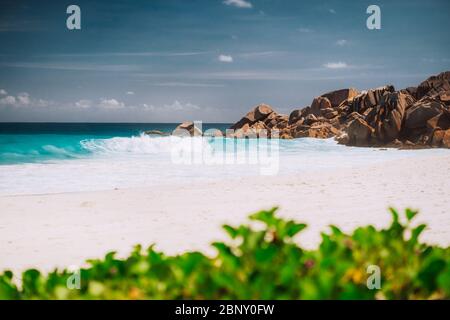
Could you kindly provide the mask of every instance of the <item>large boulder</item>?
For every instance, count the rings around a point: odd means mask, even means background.
[[[321,112],[322,116],[327,119],[332,119],[338,116],[339,114],[339,112],[331,108],[325,108],[327,109],[322,109]]]
[[[358,117],[356,117],[349,125],[347,129],[348,140],[348,144],[354,146],[366,146],[370,145],[371,137],[374,131],[372,127],[368,125],[366,121]]]
[[[257,122],[251,125],[247,124],[238,129],[232,134],[228,137],[241,138],[265,138],[270,137],[271,130],[270,132],[270,130],[265,123],[261,121],[257,121]]]
[[[427,131],[431,137],[431,146],[438,147],[446,147],[445,145],[448,141],[444,142],[445,138],[446,132],[450,130],[450,116],[444,112],[432,118],[427,121]]]
[[[147,135],[153,135],[162,136],[166,136],[170,135],[169,133],[158,130],[150,130],[143,132]]]
[[[288,127],[288,116],[286,115],[281,115],[278,119],[279,121],[277,125],[278,128],[284,128]]]
[[[428,120],[434,117],[443,112],[443,107],[439,102],[435,101],[426,101],[420,100],[414,104],[406,111],[405,122],[405,129],[410,130],[419,128],[426,127]]]
[[[328,98],[320,96],[314,99],[311,105],[310,114],[312,114],[316,116],[318,116],[322,115],[322,110],[332,108],[332,106]]]
[[[410,95],[416,99],[417,99],[417,87],[408,87],[404,89],[401,89],[400,92],[403,93],[408,94]]]
[[[311,125],[319,120],[317,118],[314,114],[310,114],[306,116],[303,122],[303,124],[307,125]]]
[[[436,147],[440,147],[442,143],[443,139],[445,135],[445,131],[444,130],[436,129],[438,130],[434,130],[431,136],[431,146]]]
[[[270,114],[274,111],[273,110],[269,105],[265,104],[259,104],[254,110],[254,115],[255,121],[259,121],[264,119],[265,118]]]
[[[175,135],[180,135],[184,136],[187,132],[190,136],[200,136],[202,135],[202,131],[197,127],[195,126],[194,122],[188,121],[186,122],[184,122],[177,126],[173,133]]]
[[[342,89],[326,93],[321,96],[327,98],[330,102],[332,107],[334,108],[338,107],[341,103],[345,101],[353,98],[358,95],[358,91],[354,88],[350,88],[346,89]]]
[[[262,121],[266,119],[268,116],[274,112],[272,108],[269,105],[265,104],[260,104],[254,108],[249,112],[242,118],[238,122],[231,126],[231,129],[235,130],[238,129],[242,128],[245,124],[249,124],[250,126],[258,121]]]
[[[296,109],[291,112],[289,116],[288,123],[290,125],[295,123],[301,119],[302,117],[302,113],[304,109]]]
[[[283,129],[287,127],[288,125],[288,117],[287,115],[277,114],[275,118],[268,124],[269,128],[274,129]]]
[[[431,130],[436,130],[440,129],[441,130],[445,130],[450,129],[450,118],[448,114],[443,112],[439,114],[432,118],[427,121],[427,128]]]
[[[440,99],[442,95],[442,97],[446,97],[446,95],[450,93],[450,71],[440,73],[439,75],[429,77],[428,79],[424,81],[417,87],[417,91],[416,95],[417,99],[421,99],[427,97],[436,99]]]
[[[406,110],[411,102],[407,94],[396,92],[392,93],[385,93],[381,99],[377,114],[373,125],[377,139],[381,142],[386,143],[390,142],[397,138],[401,130]]]
[[[364,92],[353,98],[350,104],[350,111],[353,112],[364,113],[367,109],[372,108],[376,106],[380,103],[382,97],[385,93],[394,92],[395,90],[392,85],[388,85],[374,89],[370,89]]]
[[[288,126],[288,116],[286,115],[279,114],[275,112],[273,112],[267,116],[263,122],[270,129],[277,129],[284,128]]]
[[[442,147],[449,148],[450,148],[450,129],[447,129],[444,134],[442,142]]]
[[[292,132],[291,128],[286,128],[279,131],[279,138],[282,139],[293,139]]]
[[[240,138],[256,136],[259,137],[279,137],[287,139],[290,138],[290,131],[288,123],[289,119],[287,115],[279,114],[276,112],[269,106],[265,104],[260,104],[249,112],[239,121],[230,127],[236,132],[230,136]]]
[[[440,94],[438,99],[443,103],[448,106],[450,105],[450,91],[445,92],[441,93]]]
[[[341,132],[340,134],[335,137],[335,140],[339,143],[337,144],[348,145],[349,143],[349,137],[347,133],[348,132]]]

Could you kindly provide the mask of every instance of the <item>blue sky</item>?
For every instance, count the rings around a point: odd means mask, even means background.
[[[430,75],[450,69],[450,18],[450,2],[446,0],[416,1],[412,0],[370,1],[227,0],[55,1],[2,1],[0,8],[0,121],[176,122],[186,120],[200,120],[212,122],[235,122],[255,104],[265,102],[284,113],[310,104],[313,97],[328,91],[351,86],[360,90],[392,83],[397,88],[416,85]],[[81,7],[81,30],[70,31],[66,27],[66,7],[75,3]],[[372,3],[381,7],[381,30],[366,29],[366,9]]]

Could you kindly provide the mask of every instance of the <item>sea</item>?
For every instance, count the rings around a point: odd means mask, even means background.
[[[157,130],[170,134],[175,128],[177,123],[0,123],[0,196],[13,195],[95,191],[128,188],[155,187],[162,185],[188,184],[254,176],[277,176],[297,174],[314,171],[335,170],[363,166],[385,162],[392,166],[394,160],[416,157],[450,154],[449,149],[402,150],[379,148],[361,148],[338,145],[333,139],[321,139],[305,138],[289,140],[267,139],[231,139],[220,137],[182,137],[147,135],[144,131]],[[226,130],[231,124],[218,123],[203,123],[202,130],[215,129]]]

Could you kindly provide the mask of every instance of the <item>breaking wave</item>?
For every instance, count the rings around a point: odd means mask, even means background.
[[[94,154],[133,154],[140,155],[153,154],[170,153],[173,146],[176,145],[185,144],[187,147],[193,143],[194,139],[198,139],[198,143],[201,143],[204,147],[208,148],[208,142],[201,137],[195,138],[185,137],[187,138],[175,137],[154,137],[144,134],[138,136],[126,137],[116,137],[105,139],[90,139],[82,140],[80,143],[83,149]]]

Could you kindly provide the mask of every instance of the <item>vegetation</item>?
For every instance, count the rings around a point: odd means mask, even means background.
[[[20,281],[14,281],[12,272],[6,271],[0,275],[0,299],[7,299],[436,299],[448,299],[450,295],[450,248],[442,248],[421,243],[418,236],[426,229],[425,225],[411,226],[411,221],[417,213],[407,209],[403,218],[392,208],[392,222],[387,229],[377,230],[372,226],[360,227],[351,234],[346,234],[332,225],[330,232],[322,234],[320,246],[315,250],[305,250],[294,241],[294,237],[304,229],[306,225],[277,217],[275,208],[268,211],[261,211],[249,217],[256,223],[235,227],[224,225],[230,239],[227,243],[212,243],[218,253],[212,258],[198,252],[190,252],[175,256],[169,256],[155,250],[153,246],[145,250],[137,246],[127,259],[118,259],[112,251],[102,259],[88,261],[88,266],[80,271],[80,289],[69,289],[67,281],[73,275],[69,270],[57,271],[45,275],[34,269],[24,271]],[[367,272],[369,264],[378,266],[381,273],[381,289],[368,289],[367,281],[371,274]]]

